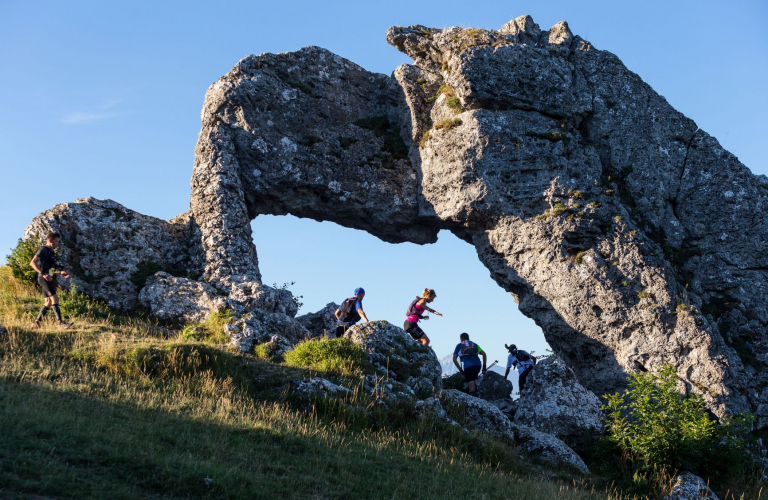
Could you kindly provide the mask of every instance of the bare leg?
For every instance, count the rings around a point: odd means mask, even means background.
[[[425,334],[418,339],[417,338],[417,342],[427,346],[430,344],[430,340],[428,336]]]
[[[469,381],[471,382],[467,382],[468,390],[469,393],[473,393],[476,392],[476,385],[475,381]]]

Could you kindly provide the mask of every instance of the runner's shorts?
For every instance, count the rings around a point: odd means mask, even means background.
[[[48,298],[56,295],[58,288],[58,284],[55,276],[50,282],[45,280],[42,275],[38,275],[37,282],[41,286],[44,297]]]
[[[403,329],[408,333],[409,333],[414,340],[418,340],[425,335],[425,332],[415,323],[405,320]]]
[[[464,368],[463,372],[464,374],[464,378],[466,382],[471,382],[476,380],[481,370],[481,365],[474,365],[472,366],[468,366]]]

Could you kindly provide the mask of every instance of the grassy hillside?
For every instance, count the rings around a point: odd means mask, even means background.
[[[34,287],[17,283],[5,267],[0,270],[0,322],[9,332],[0,338],[0,498],[19,499],[287,498],[338,499],[397,498],[465,498],[588,499],[618,497],[578,486],[556,474],[522,462],[512,444],[469,435],[434,421],[356,415],[340,405],[303,403],[290,399],[286,381],[313,375],[306,370],[221,350],[215,344],[190,339],[189,331],[163,326],[142,315],[120,315],[78,294],[63,294],[62,310],[77,322],[73,329],[58,333],[52,320],[39,331],[28,328],[42,302]]]

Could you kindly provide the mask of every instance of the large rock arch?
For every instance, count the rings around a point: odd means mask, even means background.
[[[325,50],[313,46],[293,53],[247,56],[207,91],[196,153],[191,211],[201,230],[206,259],[205,277],[225,290],[239,283],[259,282],[258,265],[248,222],[260,214],[293,214],[364,230],[388,242],[432,243],[440,229],[449,229],[474,246],[496,281],[518,299],[521,311],[538,322],[555,352],[573,366],[586,386],[599,393],[620,387],[625,372],[649,370],[667,362],[676,366],[688,389],[702,393],[716,412],[753,409],[761,420],[766,417],[759,388],[768,382],[761,369],[765,352],[767,259],[763,251],[768,228],[760,210],[768,198],[766,178],[755,176],[694,123],[676,111],[611,53],[597,50],[560,23],[544,32],[526,15],[495,31],[468,29],[390,28],[386,40],[416,61],[398,68],[391,77],[369,72]]]
[[[326,50],[312,46],[296,52],[246,57],[207,91],[195,158],[190,212],[166,222],[138,214],[110,200],[85,199],[59,205],[33,219],[24,237],[39,238],[52,228],[62,232],[61,256],[80,289],[124,309],[140,303],[169,318],[199,319],[218,306],[235,310],[231,333],[245,344],[278,333],[292,342],[308,335],[287,292],[262,285],[249,221],[261,214],[293,214],[364,230],[388,242],[434,243],[440,229],[448,229],[473,246],[497,283],[515,296],[523,313],[537,321],[554,351],[574,369],[585,386],[599,394],[622,386],[626,372],[650,370],[667,363],[675,366],[687,389],[701,393],[715,412],[752,410],[760,427],[768,426],[768,337],[768,256],[765,252],[768,227],[763,211],[768,203],[768,178],[756,176],[608,52],[598,50],[559,23],[545,32],[526,15],[494,31],[471,29],[390,28],[386,40],[415,60],[396,69],[392,77],[371,73]]]

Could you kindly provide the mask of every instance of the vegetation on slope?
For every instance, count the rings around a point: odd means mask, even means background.
[[[220,350],[216,345],[152,321],[146,316],[117,314],[105,306],[76,293],[62,293],[62,310],[76,319],[75,329],[58,333],[51,322],[36,332],[28,329],[41,301],[34,288],[13,278],[8,267],[0,269],[0,322],[9,332],[0,338],[0,497],[13,499],[164,498],[352,498],[508,498],[512,492],[525,492],[526,499],[584,499],[617,497],[574,485],[539,478],[543,472],[521,463],[513,445],[462,431],[438,422],[379,415],[362,416],[344,406],[291,400],[286,381],[311,377],[314,371]]]

